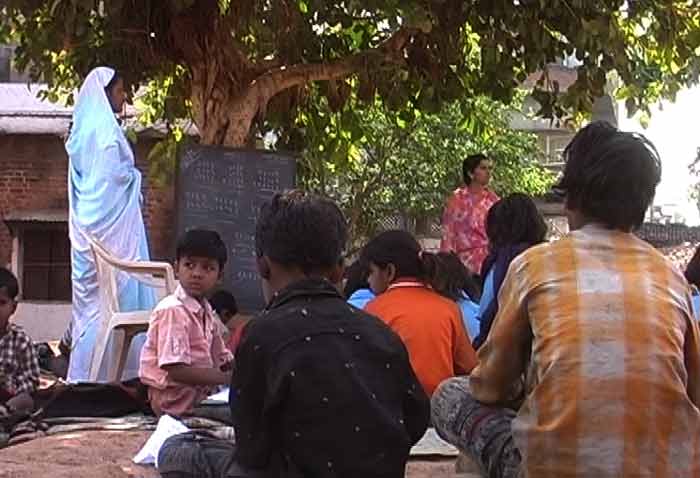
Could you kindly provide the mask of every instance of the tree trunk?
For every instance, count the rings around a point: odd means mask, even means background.
[[[238,147],[254,144],[253,125],[257,117],[264,115],[269,101],[276,95],[288,89],[305,85],[313,81],[341,79],[348,76],[367,66],[368,58],[374,58],[374,68],[381,64],[404,64],[403,47],[415,30],[401,28],[381,46],[327,63],[310,64],[280,65],[277,60],[259,60],[248,58],[242,50],[232,42],[230,24],[222,20],[216,20],[217,2],[207,2],[208,8],[200,5],[188,15],[184,15],[173,21],[170,33],[174,46],[186,60],[190,75],[190,95],[195,123],[198,129],[202,143]]]
[[[251,86],[241,89],[228,78],[219,72],[225,71],[225,66],[210,62],[205,67],[192,69],[191,96],[194,121],[198,129],[201,143],[206,144],[242,147],[250,144],[253,139],[250,134],[253,121],[259,110],[259,105],[251,93]]]

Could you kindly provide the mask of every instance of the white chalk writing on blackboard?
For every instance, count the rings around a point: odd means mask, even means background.
[[[274,170],[270,170],[258,169],[254,183],[256,188],[262,191],[270,192],[274,192],[279,191],[281,187],[280,182],[280,178],[279,171]]]
[[[221,179],[222,184],[228,186],[240,189],[244,187],[245,181],[245,175],[244,168],[242,164],[233,164],[231,165],[227,165],[226,170],[224,174]]]
[[[185,171],[189,169],[193,163],[198,161],[200,158],[200,151],[196,149],[192,148],[191,149],[187,149],[183,156],[181,160],[182,168]]]
[[[194,165],[192,173],[194,180],[203,185],[212,185],[216,183],[217,179],[216,169],[214,163],[210,160],[200,160]]]
[[[250,270],[239,269],[234,271],[234,276],[235,280],[244,281],[252,281],[259,280],[258,272]]]
[[[234,243],[230,249],[230,253],[232,257],[256,257],[255,248],[249,243],[244,244],[238,243]]]
[[[201,145],[189,145],[181,151],[178,175],[178,229],[182,231],[194,226],[217,230],[228,247],[229,257],[224,274],[224,286],[233,292],[244,311],[258,310],[264,306],[257,266],[255,243],[255,227],[261,206],[274,194],[293,187],[295,170],[294,159],[288,156],[270,152],[243,150]]]
[[[198,211],[207,211],[207,195],[199,192],[187,191],[184,195],[184,206],[187,210],[195,212]]]
[[[212,197],[204,192],[188,191],[184,195],[184,207],[188,210],[190,214],[214,213],[223,214],[229,216],[238,217],[240,209],[239,201],[235,198],[220,196]]]

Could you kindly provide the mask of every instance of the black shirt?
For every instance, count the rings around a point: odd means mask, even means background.
[[[423,435],[429,422],[430,404],[411,367],[406,349],[399,337],[378,319],[348,305],[329,281],[318,279],[308,279],[294,284],[277,294],[263,313],[249,324],[236,355],[236,368],[232,382],[239,395],[232,412],[236,431],[237,461],[246,468],[263,469],[281,463],[305,477],[403,478],[410,449]]]

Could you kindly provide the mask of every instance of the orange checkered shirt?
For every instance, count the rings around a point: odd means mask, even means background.
[[[686,280],[662,255],[645,242],[629,234],[589,225],[557,242],[531,248],[512,263],[499,295],[500,309],[486,343],[479,351],[479,364],[472,373],[471,386],[475,398],[486,403],[504,403],[525,373],[525,399],[512,426],[514,439],[523,457],[523,470],[528,477],[699,477],[700,469],[700,349],[698,325],[693,317],[690,293]]]

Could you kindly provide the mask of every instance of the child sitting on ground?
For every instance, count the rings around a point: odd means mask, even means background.
[[[426,393],[430,395],[443,380],[459,375],[468,374],[477,363],[476,356],[467,337],[462,321],[460,308],[454,302],[440,295],[432,289],[432,282],[441,274],[434,254],[424,252],[413,236],[405,231],[394,230],[382,233],[367,244],[362,252],[362,260],[369,264],[369,283],[373,291],[378,297],[366,305],[365,310],[381,319],[401,337],[409,352],[411,363]]]
[[[483,263],[482,274],[484,280],[478,320],[480,326],[478,335],[473,340],[472,344],[476,350],[482,345],[488,336],[493,321],[499,309],[499,292],[511,262],[518,256],[528,249],[546,241],[547,226],[534,201],[527,195],[520,193],[514,193],[498,201],[487,214],[486,229],[489,240],[489,254]]]
[[[493,477],[622,478],[655,477],[698,478],[700,471],[700,329],[694,319],[687,281],[660,252],[633,234],[643,222],[661,177],[661,161],[653,145],[639,135],[619,131],[607,122],[593,122],[577,133],[564,151],[566,165],[556,190],[564,196],[566,213],[572,233],[557,241],[530,248],[512,261],[500,290],[498,312],[484,344],[479,350],[479,364],[469,377],[452,378],[441,385],[432,397],[433,423],[440,436],[480,463],[481,468]]]
[[[0,426],[16,417],[32,410],[34,406],[32,395],[39,386],[40,372],[37,354],[32,341],[22,328],[9,322],[17,307],[16,298],[19,291],[18,281],[12,273],[5,268],[0,268]]]
[[[158,470],[163,478],[283,476],[389,478],[403,477],[410,449],[425,432],[428,422],[428,402],[411,368],[406,350],[399,337],[380,321],[347,304],[335,285],[342,276],[341,256],[346,243],[347,225],[339,208],[332,201],[294,192],[278,196],[262,207],[256,228],[258,266],[268,304],[264,312],[248,325],[237,353],[232,385],[242,391],[236,406],[232,408],[236,435],[236,444],[189,433],[173,437],[166,441],[159,455]]]
[[[209,299],[210,304],[218,316],[223,326],[222,333],[227,349],[229,349],[234,355],[249,319],[238,317],[238,308],[236,300],[233,294],[223,289],[215,292]]]
[[[432,284],[436,292],[453,301],[458,305],[461,311],[462,321],[470,341],[474,339],[479,333],[479,322],[478,318],[479,308],[480,289],[477,281],[455,253],[451,252],[440,252],[435,255],[436,263],[440,269],[441,273],[429,272],[434,279]]]
[[[212,308],[205,297],[217,284],[221,277],[227,258],[226,247],[216,232],[205,230],[189,230],[180,240],[177,246],[175,267],[180,284],[174,293],[161,301],[152,313],[146,340],[142,351],[139,375],[143,383],[148,386],[148,394],[151,406],[156,415],[168,414],[178,416],[191,414],[195,406],[210,394],[215,386],[229,383],[230,373],[222,370],[232,359],[232,355],[225,346],[219,329],[215,325]]]
[[[358,259],[346,269],[346,282],[344,288],[344,294],[348,303],[358,308],[363,309],[367,303],[376,297],[369,287],[368,278],[368,266]]]

